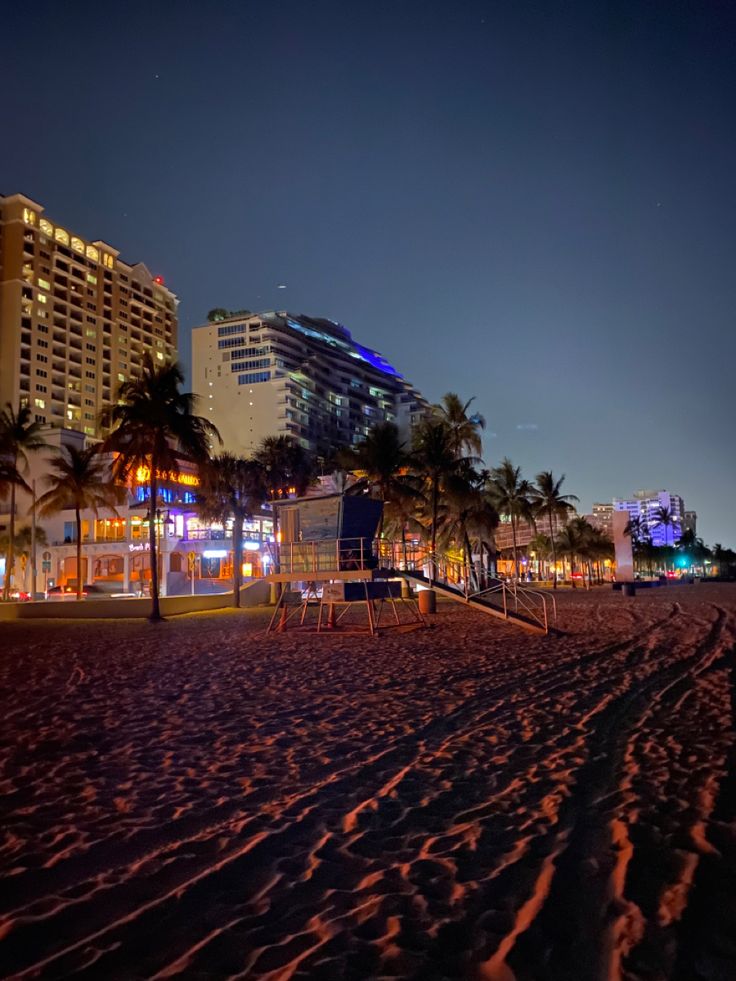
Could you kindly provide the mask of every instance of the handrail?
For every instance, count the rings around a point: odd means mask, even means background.
[[[313,539],[287,543],[268,543],[276,566],[282,573],[306,576],[341,571],[369,571],[378,566],[391,570],[413,572],[422,577],[428,585],[445,586],[466,602],[483,602],[487,596],[490,605],[497,599],[497,607],[507,619],[511,613],[523,616],[537,624],[547,633],[551,621],[557,623],[557,604],[554,596],[520,583],[497,579],[483,589],[471,590],[468,563],[459,562],[453,563],[421,543],[380,540],[370,541],[363,537],[347,538]]]
[[[286,543],[268,543],[273,562],[284,574],[307,574],[343,571],[366,571],[374,568],[376,564],[376,551],[373,543],[364,538],[353,537],[332,539],[312,539]]]

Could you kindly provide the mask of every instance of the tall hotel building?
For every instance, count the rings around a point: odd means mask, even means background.
[[[633,493],[633,499],[613,499],[613,511],[627,511],[630,517],[639,521],[644,532],[650,535],[653,546],[675,545],[681,537],[685,526],[685,505],[682,497],[664,490],[644,490]],[[671,514],[672,524],[666,527],[658,521],[657,514],[660,508],[666,509]]]
[[[360,442],[375,423],[387,421],[395,422],[406,438],[428,403],[380,354],[357,343],[346,328],[334,321],[281,312],[267,312],[256,315],[236,316],[196,328],[192,336],[192,362],[193,390],[201,396],[200,411],[216,425],[229,451],[250,456],[264,437],[272,435],[291,435],[309,452],[326,454],[335,448]]]
[[[98,413],[114,397],[118,384],[134,375],[145,351],[162,362],[175,355],[177,336],[177,297],[141,263],[130,265],[120,260],[118,251],[102,241],[88,241],[46,217],[42,206],[19,194],[0,198],[0,404],[29,404],[38,422],[81,431],[88,437],[99,438]]]

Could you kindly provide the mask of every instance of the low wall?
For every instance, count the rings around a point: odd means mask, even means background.
[[[81,601],[74,600],[25,602],[0,604],[0,620],[53,619],[92,619],[147,618],[151,612],[152,602],[150,598],[130,599],[87,598]],[[161,612],[164,617],[233,607],[233,592],[223,593],[160,597]],[[269,603],[270,583],[264,580],[256,580],[241,588],[241,606],[247,608]]]

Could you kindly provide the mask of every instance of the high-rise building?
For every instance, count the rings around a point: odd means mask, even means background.
[[[684,512],[683,527],[683,531],[690,531],[694,537],[697,533],[697,512],[690,510]]]
[[[683,497],[664,490],[643,490],[635,493],[632,499],[613,499],[613,508],[618,511],[627,510],[631,518],[639,521],[642,532],[649,535],[654,546],[672,545],[679,541],[684,527],[685,511]],[[671,517],[671,524],[665,525],[659,519],[658,514],[661,509],[666,509]]]
[[[158,276],[153,276],[142,263],[130,265],[120,259],[118,251],[101,240],[89,241],[46,218],[43,207],[21,194],[0,197],[0,403],[28,404],[39,422],[78,430],[93,438],[102,436],[97,419],[100,409],[113,398],[118,384],[135,374],[145,351],[162,362],[175,355],[177,336],[177,299]]]
[[[601,503],[597,502],[592,505],[592,514],[587,516],[593,525],[610,537],[612,537],[613,513],[614,508],[612,503]]]
[[[192,387],[203,398],[198,410],[217,426],[227,450],[249,456],[267,435],[290,435],[312,453],[329,453],[332,449],[360,442],[375,423],[393,420],[406,437],[427,407],[426,401],[380,354],[356,342],[345,327],[330,320],[278,311],[236,316],[197,327],[192,334]]]

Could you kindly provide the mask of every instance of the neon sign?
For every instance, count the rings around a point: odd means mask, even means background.
[[[163,482],[167,482],[196,487],[200,484],[199,478],[195,475],[171,470],[162,470],[156,469],[156,480]],[[135,475],[136,483],[143,484],[149,482],[151,474],[150,466],[144,465],[137,468]]]

